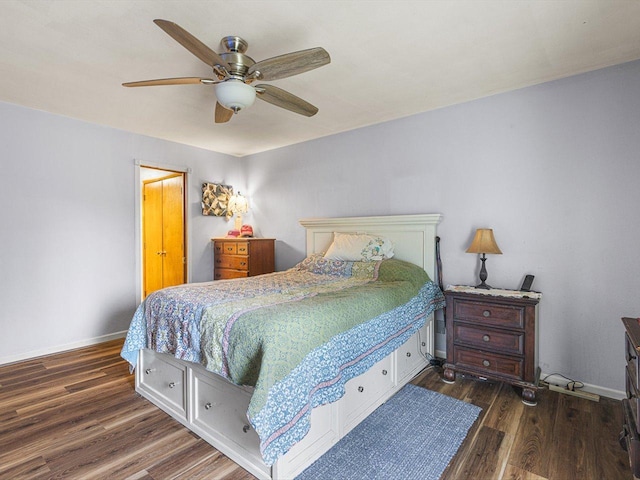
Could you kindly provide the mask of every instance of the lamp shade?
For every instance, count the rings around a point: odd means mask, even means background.
[[[252,86],[248,85],[241,81],[232,79],[223,82],[216,85],[216,94],[218,102],[225,107],[236,112],[244,108],[250,107],[254,103],[256,94],[255,90]]]
[[[466,253],[491,254],[502,254],[495,240],[492,229],[477,229],[473,241],[466,251]]]
[[[239,191],[238,194],[232,195],[229,201],[228,208],[231,212],[235,214],[242,213],[246,213],[248,210],[248,202],[246,198]]]

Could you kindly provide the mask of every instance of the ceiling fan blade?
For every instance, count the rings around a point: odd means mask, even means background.
[[[180,26],[170,21],[159,19],[153,21],[176,41],[209,66],[219,65],[229,70],[230,66],[215,52]]]
[[[174,85],[197,84],[210,84],[219,83],[215,80],[207,78],[195,77],[177,77],[179,78],[158,79],[123,83],[122,85],[128,87],[156,86],[163,85]]]
[[[284,90],[274,86],[265,84],[255,85],[257,97],[276,106],[289,110],[296,113],[310,117],[314,115],[318,112],[318,108],[302,99]]]
[[[330,63],[330,57],[327,51],[320,47],[294,52],[274,57],[258,62],[249,68],[248,75],[254,75],[255,79],[269,81],[276,80],[296,75],[317,68]]]
[[[233,115],[233,111],[224,107],[218,102],[216,102],[215,115],[215,123],[225,123],[229,121]]]

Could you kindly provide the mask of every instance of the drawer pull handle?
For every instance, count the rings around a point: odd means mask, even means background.
[[[406,355],[407,357],[411,357],[411,352],[407,352]]]
[[[490,340],[490,336],[485,334],[482,338],[484,342],[489,342]]]
[[[382,375],[385,376],[388,374],[388,371],[385,369],[382,370]]]
[[[489,367],[490,365],[490,361],[489,361],[485,359],[486,360],[483,360],[482,364],[484,365],[482,366]]]
[[[149,375],[150,374],[154,371],[154,369],[148,368],[145,370],[145,374]]]
[[[485,318],[490,317],[491,313],[489,310],[484,310],[483,313],[483,315]]]
[[[231,247],[227,248],[227,252],[228,250],[230,252],[234,250],[232,249],[234,248]]]
[[[240,265],[242,266],[246,266],[247,265],[246,262],[241,262]]]
[[[358,392],[362,393],[364,391],[364,387],[363,386],[359,386],[358,388]]]
[[[243,427],[243,432],[246,433],[251,429],[251,428],[249,424],[245,424]]]
[[[426,342],[422,341],[424,342],[421,342],[422,347],[426,347]]]
[[[209,402],[207,402],[204,406],[204,407],[206,410],[210,410],[212,408],[212,404]]]
[[[176,384],[175,382],[171,382],[168,384],[169,388],[175,388]]]

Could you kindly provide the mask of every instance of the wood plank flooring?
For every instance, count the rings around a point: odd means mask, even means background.
[[[255,478],[134,392],[134,377],[118,354],[123,341],[118,340],[99,345],[0,367],[0,479],[129,479],[133,480],[186,479],[242,480]],[[512,387],[498,383],[482,382],[461,378],[453,386],[441,382],[438,371],[429,369],[415,379],[413,383],[480,406],[484,409],[443,476],[442,480],[497,480],[632,479],[626,455],[616,440],[622,424],[621,402],[604,398],[597,403],[548,391],[540,392],[538,407],[525,407]]]

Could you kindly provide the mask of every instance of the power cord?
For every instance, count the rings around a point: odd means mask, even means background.
[[[428,352],[422,352],[422,349],[420,349],[420,352],[423,353],[424,358],[429,362],[429,367],[442,367],[444,361],[434,356]],[[420,343],[420,345],[422,345],[421,334],[421,329],[418,329],[418,340]]]
[[[541,381],[542,383],[551,384],[546,380],[550,377],[554,376],[558,376],[567,381],[566,385],[562,386],[567,390],[572,391],[576,391],[576,390],[584,387],[584,383],[570,378],[560,373],[550,373],[545,376]],[[555,386],[561,386],[560,384]]]

